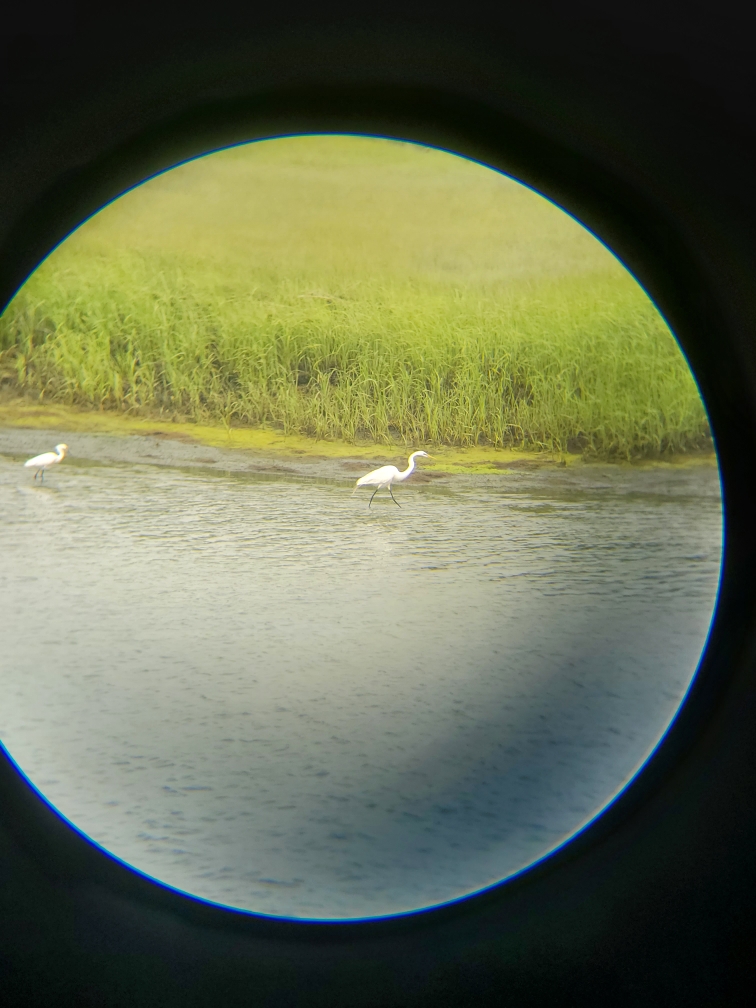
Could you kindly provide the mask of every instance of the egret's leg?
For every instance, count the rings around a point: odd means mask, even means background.
[[[41,475],[41,480],[40,480],[43,484],[44,480],[44,469],[42,469],[41,471],[40,469]]]
[[[389,483],[388,487],[391,497],[394,502],[397,506],[401,507],[394,497],[392,491],[391,486]]]
[[[373,499],[376,494],[380,488],[378,486],[371,496],[370,500],[369,501],[369,509],[370,507]]]

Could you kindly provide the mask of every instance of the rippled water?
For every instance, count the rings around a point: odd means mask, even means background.
[[[10,753],[53,805],[106,849],[155,878],[204,898],[274,915],[349,917],[400,912],[444,901],[495,882],[547,853],[594,815],[629,779],[662,735],[687,689],[705,639],[717,592],[722,512],[715,469],[595,477],[582,484],[524,487],[505,476],[447,486],[403,486],[396,492],[403,507],[377,499],[371,512],[345,483],[241,476],[146,466],[63,464],[38,488],[15,459],[0,459],[0,615],[4,648],[0,734]]]

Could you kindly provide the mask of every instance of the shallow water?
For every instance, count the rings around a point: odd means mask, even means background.
[[[0,458],[0,615],[3,644],[1,739],[30,779],[56,808],[106,849],[148,874],[203,898],[269,914],[331,918],[389,914],[434,904],[489,885],[537,859],[575,832],[622,788],[657,743],[687,690],[705,640],[716,595],[721,541],[721,510],[716,470],[669,470],[650,481],[641,473],[610,479],[528,486],[506,476],[471,482],[400,487],[400,504],[350,496],[350,483],[127,465],[85,466],[66,461],[38,488],[15,459]]]

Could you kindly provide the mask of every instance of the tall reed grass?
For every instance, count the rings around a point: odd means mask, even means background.
[[[21,289],[0,321],[0,363],[7,381],[20,390],[71,404],[234,424],[267,425],[316,437],[390,443],[517,446],[627,458],[693,450],[711,443],[705,412],[685,359],[654,305],[597,241],[546,201],[477,165],[399,145],[375,155],[377,142],[346,138],[297,138],[277,161],[263,145],[220,155],[215,177],[209,157],[191,176],[191,164],[116,202],[65,243]],[[477,248],[464,195],[472,190],[480,213],[482,172],[488,201],[508,222],[509,243],[495,262],[496,219],[478,225],[484,248]],[[448,216],[447,235],[435,233],[431,255],[423,244],[433,219],[426,203]],[[267,185],[269,199],[278,198],[279,216],[262,226]],[[206,196],[187,225],[188,192]],[[412,198],[423,203],[418,223],[406,223]],[[379,206],[364,206],[372,185],[383,198]],[[257,219],[248,193],[256,181]],[[397,241],[396,228],[402,240],[387,259],[386,245]],[[452,269],[442,262],[445,248],[453,253]],[[286,187],[296,189],[296,201],[284,199]],[[308,211],[307,195],[321,201]],[[393,207],[395,228],[385,224]],[[455,176],[446,162],[462,166]]]

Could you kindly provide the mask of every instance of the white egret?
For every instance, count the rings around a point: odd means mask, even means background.
[[[68,451],[68,446],[65,444],[57,444],[54,452],[47,452],[34,457],[24,463],[26,468],[36,468],[34,479],[36,481],[41,472],[41,482],[44,482],[44,473],[47,468],[62,461],[65,457]]]
[[[373,499],[380,488],[388,488],[392,499],[397,505],[401,507],[394,497],[391,487],[393,483],[403,481],[415,470],[415,457],[431,457],[424,451],[416,451],[410,455],[407,469],[400,471],[397,467],[389,465],[381,467],[369,473],[357,480],[354,493],[359,488],[365,486],[375,486],[376,490],[372,494],[369,503],[370,508]]]

